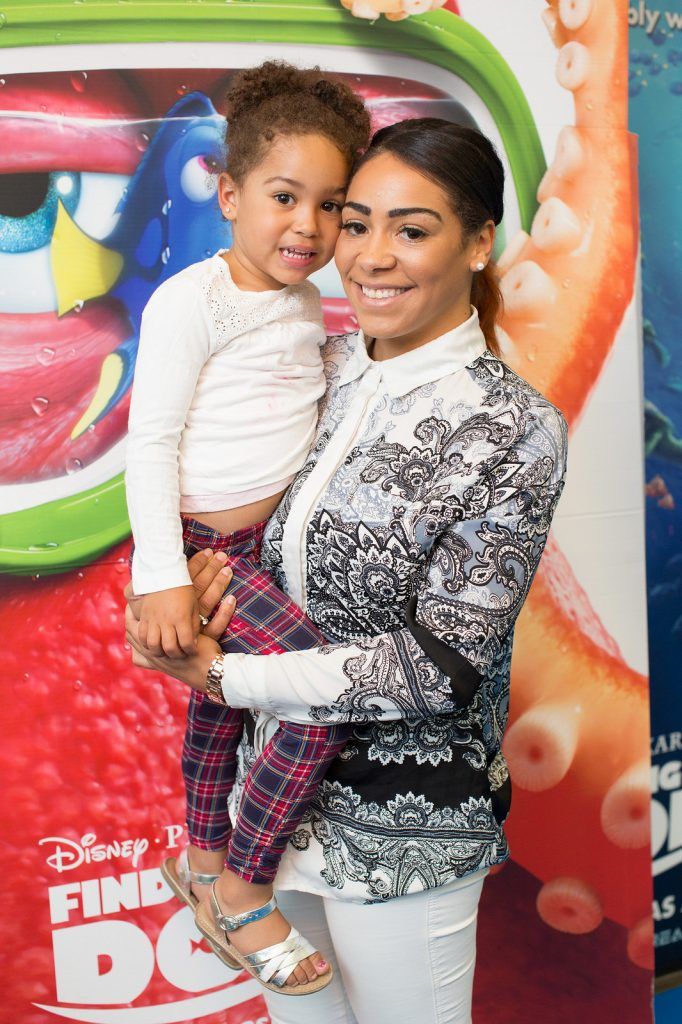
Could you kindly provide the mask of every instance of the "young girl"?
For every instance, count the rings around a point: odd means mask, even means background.
[[[157,289],[144,311],[131,407],[126,486],[135,547],[132,562],[133,589],[143,598],[139,635],[149,652],[175,658],[194,652],[201,619],[187,567],[187,556],[205,548],[220,552],[233,571],[230,592],[239,610],[221,641],[222,651],[268,654],[320,646],[324,637],[258,567],[263,525],[306,458],[316,428],[317,403],[325,388],[319,347],[324,339],[319,292],[305,279],[331,259],[340,227],[340,211],[352,161],[369,142],[369,116],[349,87],[328,80],[317,69],[302,71],[281,63],[269,62],[237,75],[227,94],[228,162],[218,186],[220,207],[233,229],[233,247],[182,271]],[[176,894],[195,909],[226,863],[230,885],[211,895],[216,912],[229,922],[233,955],[219,953],[231,967],[244,967],[266,986],[295,996],[317,991],[331,981],[331,969],[277,910],[271,887],[283,851],[331,761],[345,745],[347,729],[282,723],[249,774],[233,830],[226,803],[234,782],[236,753],[243,729],[243,712],[225,707],[218,670],[207,696],[191,695],[182,761],[187,797],[188,851],[165,862],[162,871]]]

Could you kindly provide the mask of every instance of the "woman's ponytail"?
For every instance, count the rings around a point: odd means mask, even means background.
[[[480,326],[486,341],[487,347],[494,355],[499,357],[500,353],[499,343],[496,334],[496,324],[500,319],[502,312],[503,300],[499,285],[499,281],[494,263],[489,262],[483,270],[475,273],[472,288],[471,301],[478,311]]]

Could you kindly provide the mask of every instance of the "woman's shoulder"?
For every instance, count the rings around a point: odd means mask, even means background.
[[[327,336],[326,340],[321,349],[325,375],[329,385],[338,383],[344,368],[355,352],[359,341],[359,334],[357,332],[350,334],[340,334]]]
[[[568,430],[566,421],[560,409],[536,388],[501,359],[487,351],[471,368],[475,380],[482,393],[480,400],[483,409],[500,422],[513,425],[511,435],[515,449],[531,455],[535,453],[551,460],[557,479],[563,479],[567,460]]]
[[[532,409],[537,416],[565,427],[565,419],[560,409],[555,405],[534,386],[499,357],[487,351],[473,366],[474,377],[484,393],[484,402],[488,404],[502,400],[525,409]]]

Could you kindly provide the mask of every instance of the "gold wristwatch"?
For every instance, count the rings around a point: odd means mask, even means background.
[[[212,660],[206,678],[206,695],[211,702],[224,706],[227,704],[222,689],[223,670],[224,654],[221,653]]]

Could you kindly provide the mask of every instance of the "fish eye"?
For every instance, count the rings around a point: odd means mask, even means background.
[[[215,195],[218,183],[218,168],[214,160],[204,155],[199,155],[191,158],[184,164],[180,176],[180,185],[187,198],[196,203],[207,202]]]
[[[50,259],[50,252],[60,202],[75,224],[89,237],[99,240],[110,234],[118,218],[117,208],[129,179],[129,175],[55,170],[54,171],[0,173],[0,281],[12,281],[12,289],[0,291],[0,312],[9,313],[44,312],[55,311],[57,303]]]
[[[76,209],[80,194],[80,174],[71,172],[55,171],[48,172],[14,173],[0,174],[0,251],[7,253],[22,253],[38,249],[48,243],[52,236],[57,215],[58,204],[60,200],[71,215]]]

